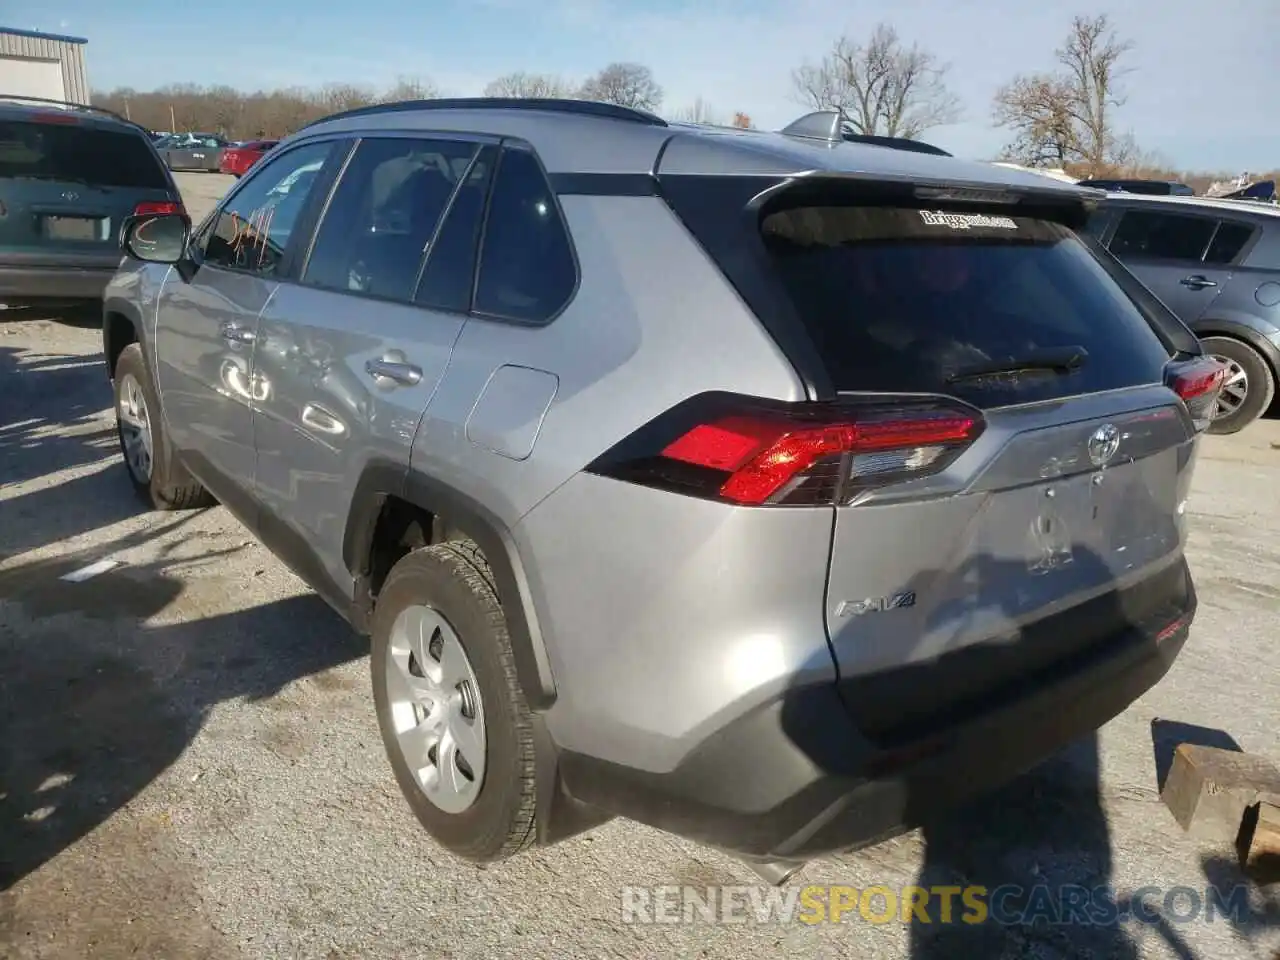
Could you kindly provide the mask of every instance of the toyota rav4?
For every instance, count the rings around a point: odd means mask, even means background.
[[[138,216],[125,231],[126,260],[106,295],[105,350],[128,473],[148,504],[167,510],[221,502],[371,641],[374,708],[395,777],[421,823],[443,847],[473,861],[496,860],[622,815],[733,852],[777,878],[807,859],[877,841],[914,824],[928,811],[998,785],[1117,715],[1165,674],[1187,637],[1197,601],[1184,556],[1185,507],[1196,451],[1225,372],[1178,320],[1105,251],[1081,234],[1097,192],[954,157],[926,144],[854,136],[836,114],[811,114],[777,133],[669,123],[650,114],[588,102],[473,100],[386,104],[329,117],[283,140],[193,231],[180,216]]]

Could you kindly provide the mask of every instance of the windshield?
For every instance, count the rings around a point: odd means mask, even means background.
[[[97,186],[166,189],[168,185],[164,172],[149,148],[143,134],[107,129],[80,124],[0,120],[0,178],[26,178],[83,183]]]

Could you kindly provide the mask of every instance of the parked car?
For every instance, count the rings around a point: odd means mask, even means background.
[[[178,190],[143,128],[105,109],[57,101],[7,95],[0,99],[0,302],[12,306],[40,306],[90,310],[100,316],[102,292],[121,261],[120,230],[127,220],[134,215],[174,214],[185,217]]]
[[[1208,352],[1229,364],[1228,380],[1223,388],[1210,432],[1222,434],[1236,433],[1265,413],[1274,402],[1280,370],[1280,208],[1241,200],[1143,196],[1116,193],[1102,203],[1087,229],[1197,334]]]
[[[138,222],[108,302],[103,344],[128,476],[147,504],[163,510],[222,502],[372,642],[373,702],[393,773],[418,819],[443,847],[474,861],[496,860],[623,815],[736,853],[779,882],[801,861],[887,837],[937,809],[998,785],[1111,719],[1164,675],[1188,636],[1197,600],[1184,555],[1185,509],[1197,443],[1224,373],[1192,333],[1130,274],[1078,237],[1096,193],[1029,174],[841,136],[838,114],[813,114],[779,132],[678,127],[646,112],[576,101],[473,99],[381,105],[336,115],[284,139],[193,232],[173,216]]]
[[[1182,182],[1144,179],[1085,179],[1078,181],[1079,185],[1105,191],[1164,196],[1174,195],[1181,196],[1195,196],[1195,191],[1191,186]]]
[[[179,135],[158,145],[159,150],[170,170],[218,172],[222,153],[228,142],[218,135],[200,133],[191,135]]]
[[[221,155],[219,166],[220,172],[234,176],[238,178],[244,175],[263,155],[276,146],[279,141],[275,140],[253,140],[230,146],[224,149]]]

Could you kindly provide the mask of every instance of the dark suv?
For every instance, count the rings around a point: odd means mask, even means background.
[[[0,302],[9,305],[81,306],[100,311],[102,293],[120,262],[119,230],[131,215],[185,214],[177,187],[155,150],[146,130],[106,110],[42,99],[0,96]]]
[[[1237,432],[1266,412],[1274,400],[1280,368],[1280,208],[1236,200],[1112,193],[1101,203],[1086,228],[1198,335],[1207,351],[1226,362],[1230,370],[1209,432],[1224,434]]]

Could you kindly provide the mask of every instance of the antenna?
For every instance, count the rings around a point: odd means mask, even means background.
[[[810,112],[790,124],[780,132],[784,135],[806,139],[820,140],[831,143],[840,143],[844,140],[842,127],[845,119],[843,112],[838,110]]]

